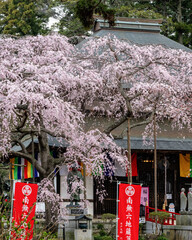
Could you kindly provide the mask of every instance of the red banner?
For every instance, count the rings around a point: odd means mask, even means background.
[[[141,186],[139,185],[119,184],[119,193],[118,214],[118,240],[136,240],[138,239],[139,227],[139,218],[140,206],[141,190]]]
[[[13,206],[12,221],[13,225],[11,235],[11,239],[24,240],[31,240],[33,237],[33,229],[35,212],[36,204],[35,206],[37,195],[38,185],[36,184],[29,184],[17,182],[15,185],[14,203]]]
[[[132,176],[138,176],[137,165],[137,153],[133,153],[131,156],[131,164],[132,172]],[[130,173],[129,169],[127,169],[126,174],[127,177]]]

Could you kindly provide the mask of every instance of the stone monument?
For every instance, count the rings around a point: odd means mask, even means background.
[[[80,195],[82,192],[79,185],[80,180],[83,180],[83,177],[81,173],[77,168],[76,165],[73,165],[71,171],[69,171],[67,178],[67,183],[68,187],[67,191],[70,195],[70,205],[68,206],[74,206],[74,205],[77,206],[79,201],[80,201]],[[73,205],[73,202],[76,203]]]
[[[164,233],[168,235],[167,236],[172,237],[168,239],[172,239],[183,240],[192,239],[192,187],[190,187],[188,192],[187,196],[186,196],[184,187],[181,189],[180,196],[180,210],[179,215],[176,215],[176,225],[171,226],[172,228],[170,229],[170,225],[167,229],[165,225],[164,228]],[[188,211],[186,211],[187,203],[187,199],[188,201]]]
[[[180,213],[182,213],[186,212],[187,202],[187,198],[185,192],[185,188],[183,188],[181,189],[180,198]]]
[[[83,179],[81,172],[80,172],[75,164],[73,164],[70,171],[68,172],[67,179],[67,191],[70,196],[70,205],[69,203],[66,207],[67,211],[67,220],[68,220],[65,224],[65,240],[76,240],[77,237],[76,237],[74,233],[76,228],[76,219],[85,214],[85,209],[79,204],[80,200],[80,195],[82,192],[80,180],[81,182]],[[60,236],[62,234],[61,232]]]
[[[188,212],[192,213],[192,188],[189,188],[188,197],[187,195],[188,199]]]

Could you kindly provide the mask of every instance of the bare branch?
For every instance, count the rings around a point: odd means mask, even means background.
[[[62,163],[66,163],[65,164],[69,163],[69,160],[66,160],[65,157],[58,157],[60,158],[55,158],[53,159],[54,163],[54,165],[58,165]]]
[[[16,108],[17,109],[21,110],[25,110],[25,112],[28,108],[28,104],[18,104]]]
[[[140,126],[145,125],[151,122],[153,119],[155,112],[156,111],[153,111],[148,119],[137,123],[132,124],[130,127],[132,130],[132,128]]]
[[[22,149],[22,151],[26,154],[28,154],[28,152],[26,148],[23,143],[19,140],[17,139],[12,140],[13,143],[15,143],[19,144]]]
[[[27,118],[28,116],[27,111],[25,111],[22,117],[23,117],[23,118],[18,126],[15,126],[18,131],[25,126],[26,120],[27,122]]]
[[[142,95],[141,93],[137,93],[132,97],[128,97],[128,100],[131,101],[138,97]]]
[[[15,114],[16,115],[21,118],[22,116],[23,118],[23,114],[18,113],[17,111],[13,110],[13,111]]]
[[[104,133],[108,135],[115,129],[122,124],[127,120],[128,114],[125,114],[122,118],[115,122],[106,129],[105,128]]]
[[[47,174],[46,173],[45,169],[40,165],[36,159],[32,157],[32,155],[20,152],[10,151],[9,154],[14,156],[21,157],[26,159],[32,164],[34,164],[34,166],[37,170],[37,171],[43,175]]]

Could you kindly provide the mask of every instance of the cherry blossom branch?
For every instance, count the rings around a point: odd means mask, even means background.
[[[37,133],[35,134],[39,133],[39,130],[37,129],[31,129],[25,128],[27,129],[23,128],[21,129],[19,129],[19,132],[24,134],[21,136],[24,136],[28,134],[32,134],[33,132],[33,134]],[[18,133],[18,130],[13,130],[12,129],[11,133]]]
[[[142,93],[137,93],[132,97],[128,97],[128,101],[130,102],[136,98],[142,95]]]
[[[54,132],[43,127],[41,127],[41,131],[50,135],[54,137],[61,137],[65,139],[66,139],[66,136],[65,135],[61,133],[62,134],[57,134]]]

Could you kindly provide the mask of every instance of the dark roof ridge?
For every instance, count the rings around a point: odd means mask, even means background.
[[[116,17],[116,19],[115,17],[116,21],[132,22],[136,22],[147,23],[156,23],[161,24],[163,20],[164,19],[154,19],[140,18],[136,18],[120,17]],[[94,19],[104,20],[104,18],[98,15],[94,15]]]

